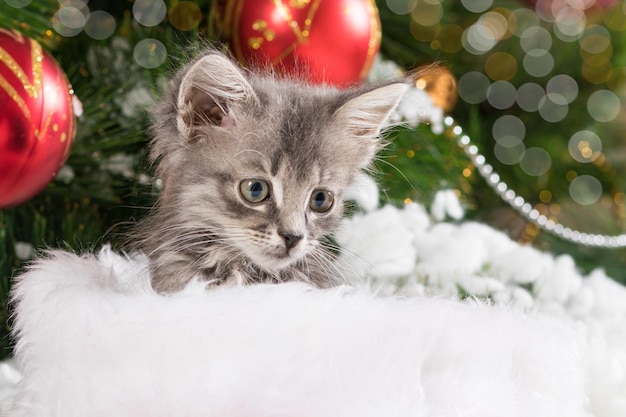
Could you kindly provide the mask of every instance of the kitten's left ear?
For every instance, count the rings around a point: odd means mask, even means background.
[[[408,88],[406,83],[393,83],[369,91],[349,100],[335,112],[334,116],[344,131],[347,129],[349,142],[346,146],[355,151],[355,160],[359,168],[364,168],[370,163],[378,150],[380,141],[379,136],[389,115],[397,105]]]
[[[178,130],[187,138],[195,140],[196,128],[207,126],[219,126],[231,129],[236,123],[237,115],[243,106],[256,101],[257,97],[251,86],[238,66],[222,54],[216,53],[210,53],[200,59],[191,66],[182,78],[177,99],[177,108],[178,112],[177,123]]]

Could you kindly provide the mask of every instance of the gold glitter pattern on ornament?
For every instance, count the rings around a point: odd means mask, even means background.
[[[26,73],[6,50],[0,47],[0,62],[3,62],[18,79],[29,96],[36,99],[39,95],[41,88],[43,74],[42,67],[42,62],[43,58],[41,46],[35,41],[31,39],[31,56],[32,74],[33,82],[31,83]]]
[[[367,76],[373,63],[377,51],[381,41],[382,30],[377,8],[375,4],[374,0],[370,0],[367,5],[370,22],[370,37],[368,45],[367,58],[360,72],[360,76],[363,80]]]
[[[272,41],[275,37],[275,32],[271,29],[269,29],[267,21],[258,19],[252,25],[252,29],[262,33],[262,36],[249,38],[248,45],[253,49],[259,49],[265,40]]]
[[[0,76],[0,88],[7,93],[7,94],[15,103],[22,112],[26,119],[30,120],[31,116],[30,111],[26,105],[26,104],[22,98],[13,87],[10,83],[8,83],[4,77]]]
[[[307,6],[310,2],[310,0],[291,0],[290,3],[291,6],[296,8],[300,8],[301,9]]]
[[[299,45],[306,42],[310,32],[314,17],[321,2],[321,0],[313,1],[304,20],[304,25],[302,29],[300,25],[293,17],[285,6],[282,0],[273,0],[274,4],[281,14],[296,37]],[[297,45],[293,44],[280,54],[273,62],[273,64],[277,64],[294,51]]]
[[[0,47],[0,62],[4,63],[20,82],[28,95],[32,98],[38,98],[41,89],[43,74],[42,63],[43,55],[41,46],[35,40],[30,40],[32,73],[33,82],[31,83],[26,73],[9,53],[4,49]],[[8,94],[25,116],[25,118],[30,120],[31,114],[24,100],[15,89],[4,77],[0,76],[0,87]],[[3,29],[2,33],[6,34],[15,40],[19,43],[24,43],[24,38],[20,33]]]
[[[305,19],[302,29],[300,25],[292,16],[282,0],[273,0],[274,4],[286,21],[300,43],[305,42],[310,33],[310,29],[312,25],[314,16],[320,4],[321,0],[313,1]],[[308,6],[310,2],[298,2],[302,5],[295,6],[301,8]]]
[[[71,116],[69,122],[64,131],[60,131],[60,126],[52,121],[56,114],[56,109],[63,106],[59,103],[55,101],[64,96],[66,97],[65,109],[72,109],[72,90],[71,85],[67,85],[63,75],[59,73],[54,83],[46,87],[46,96],[52,100],[50,108],[44,119],[40,131],[39,129],[34,133],[37,139],[52,137],[57,137],[61,143],[66,143],[64,151],[64,159],[69,153],[72,140],[75,134],[75,118]],[[60,115],[63,121],[68,120],[68,114],[64,113]],[[63,94],[62,89],[67,88],[70,94]],[[50,91],[49,88],[54,88],[54,92]],[[55,134],[50,134],[51,130]],[[70,139],[68,142],[68,136]]]

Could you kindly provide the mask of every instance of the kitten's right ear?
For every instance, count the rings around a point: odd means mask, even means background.
[[[341,127],[342,133],[340,137],[348,137],[347,141],[337,141],[336,146],[344,146],[340,153],[347,156],[360,169],[365,168],[372,160],[380,147],[380,134],[389,116],[401,99],[408,88],[408,84],[397,82],[378,87],[352,98],[335,111],[333,117],[338,121],[337,125]]]
[[[241,106],[258,100],[256,95],[241,71],[231,60],[220,54],[212,53],[201,58],[190,67],[183,77],[180,86],[177,101],[177,128],[184,137],[192,141],[196,141],[198,128],[212,125],[227,128],[231,128],[235,126]]]

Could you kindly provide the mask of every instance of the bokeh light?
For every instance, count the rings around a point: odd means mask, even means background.
[[[484,14],[480,17],[479,21],[481,25],[488,29],[492,37],[498,40],[506,38],[510,36],[509,27],[508,28],[509,22],[507,18],[503,13],[504,13],[501,9],[497,9],[497,11],[490,11]]]
[[[411,20],[409,28],[410,32],[414,38],[419,41],[426,42],[430,42],[436,39],[441,27],[439,24],[431,26],[423,26],[419,24],[414,20]]]
[[[87,34],[92,38],[98,40],[108,39],[115,31],[116,27],[116,22],[114,17],[109,13],[105,11],[92,11],[90,14],[86,22],[84,29]]]
[[[567,103],[571,103],[577,98],[579,91],[578,84],[575,79],[570,76],[566,74],[558,74],[553,77],[547,82],[546,89],[547,93],[552,94],[557,94],[564,98]]]
[[[515,21],[515,28],[514,35],[520,37],[526,30],[530,28],[537,27],[540,23],[540,22],[536,14],[531,9],[525,8],[521,8],[513,11],[512,16],[510,19]]]
[[[86,16],[79,8],[72,6],[63,6],[57,10],[53,16],[52,21],[53,27],[58,34],[65,37],[72,37],[78,35],[83,29],[86,23]]]
[[[494,108],[503,110],[511,107],[516,102],[516,89],[510,82],[504,81],[496,81],[487,88],[487,100]]]
[[[166,16],[167,8],[163,0],[136,0],[132,9],[133,16],[137,22],[148,27],[156,26],[162,22]]]
[[[156,68],[164,63],[167,57],[167,51],[165,46],[157,39],[148,38],[140,41],[135,45],[133,52],[133,56],[138,65],[145,68],[150,69]]]
[[[70,6],[66,6],[59,9],[56,14],[60,22],[68,28],[74,30],[81,30],[85,26],[86,20],[85,15],[78,8]]]
[[[549,93],[539,101],[539,106],[538,111],[542,118],[548,122],[554,123],[562,121],[567,115],[569,111],[568,101],[559,94],[551,94]]]
[[[610,33],[605,27],[597,25],[591,25],[586,29],[584,34],[579,43],[579,53],[583,61],[581,68],[581,73],[586,80],[594,84],[601,84],[606,82],[611,78],[613,69],[611,62],[613,54],[613,50]]]
[[[589,163],[594,161],[601,155],[602,149],[602,141],[596,133],[588,130],[581,130],[572,135],[568,143],[568,150],[573,159],[582,163]]]
[[[617,3],[609,7],[604,14],[604,21],[607,27],[612,30],[617,31],[622,31],[626,30],[626,8],[622,2],[617,2]]]
[[[581,205],[590,205],[596,203],[601,198],[603,191],[602,185],[598,179],[590,175],[580,175],[572,180],[569,187],[569,193],[571,198],[577,203]]]
[[[405,15],[409,13],[415,5],[415,1],[401,0],[386,0],[386,4],[389,9],[394,13],[400,15]]]
[[[424,26],[432,26],[438,24],[443,14],[443,8],[441,4],[438,0],[422,0],[414,2],[415,6],[412,8],[411,13],[412,19],[418,24]]]
[[[516,98],[518,106],[523,110],[527,112],[536,112],[539,108],[540,102],[544,98],[546,94],[542,86],[536,83],[528,82],[520,86],[517,91],[517,98]]]
[[[6,4],[14,8],[22,8],[27,6],[33,1],[31,0],[4,0]]]
[[[608,48],[611,47],[611,36],[609,32],[605,27],[598,25],[594,25],[587,28],[583,36],[579,42],[581,50],[591,54],[599,54],[603,52]]]
[[[584,12],[578,9],[569,7],[565,7],[557,12],[555,19],[554,34],[561,40],[565,42],[571,42],[577,40],[583,32],[586,26],[586,16]]]
[[[597,64],[598,61],[610,60],[613,54],[613,49],[610,37],[595,33],[588,33],[579,43],[579,54],[583,61],[591,65]]]
[[[177,29],[183,31],[187,31],[192,30],[198,26],[202,18],[202,12],[198,5],[189,1],[181,1],[170,8],[168,15],[169,22]]]
[[[549,31],[542,27],[538,26],[532,26],[527,29],[521,34],[520,39],[520,45],[523,50],[528,53],[534,50],[543,50],[548,51],[552,46],[552,37]]]
[[[607,59],[602,62],[597,62],[593,64],[589,64],[588,62],[584,62],[581,67],[581,73],[586,80],[593,84],[602,84],[608,82],[612,78],[613,74],[613,68],[610,61]]]
[[[523,59],[523,67],[529,75],[536,77],[543,77],[549,74],[554,69],[554,59],[550,52],[544,49],[535,49],[528,52]]]
[[[516,116],[512,115],[503,115],[495,121],[492,127],[492,134],[495,141],[500,145],[506,147],[511,147],[519,145],[524,139],[526,132],[526,127],[522,120]]]
[[[439,47],[443,52],[448,53],[456,53],[460,51],[463,47],[461,42],[461,38],[463,33],[463,29],[461,26],[454,24],[449,24],[441,27],[438,33],[436,38],[439,43]]]
[[[477,104],[483,102],[486,98],[486,93],[490,83],[488,77],[483,73],[476,71],[470,71],[460,77],[457,85],[459,96],[466,102],[472,104]]]
[[[490,8],[493,4],[493,0],[461,0],[461,2],[466,9],[471,12],[476,13],[480,13],[484,12]]]
[[[490,50],[496,45],[497,41],[483,26],[476,24],[471,26],[463,32],[462,39],[462,43],[466,51],[475,55],[480,55]]]
[[[550,170],[552,163],[552,159],[549,153],[545,149],[537,147],[531,147],[526,150],[520,162],[520,167],[527,175],[534,176],[542,176]]]
[[[463,45],[467,51],[473,54],[478,55],[482,54],[490,50],[503,38],[510,36],[509,25],[509,20],[501,13],[494,11],[489,11],[481,16],[478,21],[467,28],[464,32],[462,38]]]
[[[506,52],[495,52],[489,56],[485,62],[485,72],[492,80],[503,80],[507,81],[512,79],[516,74],[518,70],[518,62],[514,56]]]
[[[620,99],[616,94],[609,90],[600,90],[591,94],[587,102],[587,108],[589,115],[599,122],[608,122],[614,120],[618,115],[620,113],[621,107]]]
[[[498,143],[494,144],[494,155],[499,162],[506,165],[514,165],[520,163],[525,153],[526,148],[523,142],[517,144],[512,146],[504,146]]]

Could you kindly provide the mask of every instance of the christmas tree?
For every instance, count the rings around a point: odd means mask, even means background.
[[[620,144],[626,121],[620,111],[626,87],[626,7],[619,1],[544,1],[492,0],[446,2],[435,0],[380,0],[376,4],[381,20],[381,59],[394,69],[408,71],[437,62],[457,79],[458,99],[452,107],[450,93],[436,91],[447,78],[423,79],[427,89],[452,116],[442,133],[428,124],[398,128],[388,133],[389,144],[378,167],[383,200],[401,206],[411,200],[428,205],[440,189],[453,189],[469,216],[506,232],[514,239],[556,254],[571,254],[584,271],[603,267],[612,278],[625,283],[626,249],[604,247],[608,237],[624,232],[626,166]],[[8,324],[0,339],[8,355],[10,319],[8,300],[12,280],[38,251],[52,246],[87,252],[107,242],[118,248],[128,239],[128,226],[146,214],[160,186],[146,160],[148,108],[155,101],[172,70],[188,59],[197,44],[223,39],[225,28],[215,26],[216,14],[225,2],[140,0],[134,2],[18,0],[3,0],[0,28],[17,31],[43,44],[64,70],[78,99],[76,136],[66,163],[45,190],[23,203],[0,211],[0,320]],[[575,231],[601,236],[596,241],[565,239],[554,234],[556,223]],[[472,144],[457,145],[462,136],[454,127],[460,127]],[[523,200],[506,198],[503,184]],[[475,145],[484,158],[470,158]],[[497,181],[485,167],[487,163],[499,174]],[[486,181],[479,173],[488,171]]]

